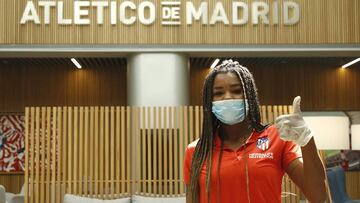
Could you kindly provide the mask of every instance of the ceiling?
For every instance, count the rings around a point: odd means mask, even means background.
[[[355,57],[321,57],[311,58],[307,57],[307,58],[284,57],[268,57],[254,58],[244,57],[238,58],[233,58],[220,58],[219,57],[220,61],[228,59],[236,60],[241,64],[245,66],[263,66],[268,65],[287,64],[291,65],[292,64],[303,63],[308,64],[327,65],[331,65],[339,67],[355,59]],[[190,58],[190,64],[192,65],[199,66],[210,67],[216,58]],[[352,66],[355,67],[360,67],[360,63],[357,63]]]
[[[299,63],[314,64],[325,64],[334,65],[338,67],[356,58],[354,57],[317,57],[313,58],[277,57],[262,57],[258,58],[252,57],[242,57],[240,58],[219,58],[220,60],[231,59],[238,61],[241,64],[245,66],[271,65],[282,64],[295,64]],[[0,67],[9,65],[14,66],[55,66],[59,65],[74,66],[69,58],[0,58]],[[116,66],[126,66],[127,62],[127,58],[77,58],[78,62],[84,67],[93,67]],[[216,58],[210,57],[196,57],[190,58],[190,65],[200,67],[210,67],[213,62]],[[351,67],[360,67],[360,63],[356,63]]]
[[[6,65],[33,66],[39,65],[44,66],[58,66],[56,65],[65,66],[73,66],[73,64],[70,59],[71,58],[0,58],[0,66],[2,65]],[[82,66],[87,67],[93,67],[114,66],[126,66],[126,62],[127,62],[126,58],[76,58],[76,59]]]

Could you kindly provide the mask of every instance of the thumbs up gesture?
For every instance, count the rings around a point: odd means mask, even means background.
[[[298,145],[303,146],[305,146],[313,136],[313,132],[311,131],[305,122],[302,116],[300,105],[301,98],[302,97],[298,96],[294,98],[293,105],[293,113],[285,115],[282,115],[276,118],[275,123],[280,135],[280,138],[285,141],[292,141]]]

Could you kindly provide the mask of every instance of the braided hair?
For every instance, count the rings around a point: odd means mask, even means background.
[[[203,116],[204,120],[203,123],[202,134],[195,148],[192,160],[190,174],[190,184],[188,188],[187,195],[188,202],[195,203],[199,203],[199,195],[200,187],[198,182],[201,169],[203,165],[207,166],[206,171],[206,191],[208,198],[208,203],[210,200],[210,193],[209,193],[212,162],[212,156],[216,130],[219,124],[219,122],[212,112],[213,90],[214,80],[217,74],[231,72],[238,76],[242,84],[244,95],[248,102],[249,108],[249,115],[244,115],[249,119],[251,127],[257,132],[261,132],[267,127],[261,124],[259,105],[257,94],[257,90],[253,76],[246,67],[241,65],[236,61],[226,60],[214,68],[206,77],[203,87],[203,109],[204,107]],[[218,163],[218,181],[220,178],[220,166],[223,148],[223,142],[221,142],[221,146],[220,157]],[[220,188],[218,184],[218,197]]]

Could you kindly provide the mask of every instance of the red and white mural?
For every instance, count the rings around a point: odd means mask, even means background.
[[[24,116],[20,115],[0,115],[0,171],[4,171],[8,172],[13,171],[24,171],[25,153],[25,131]]]

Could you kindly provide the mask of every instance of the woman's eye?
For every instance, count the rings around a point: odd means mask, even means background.
[[[223,93],[221,92],[214,92],[213,94],[216,96],[221,95]]]
[[[242,90],[241,89],[237,89],[233,91],[234,93],[238,94],[242,94]]]

